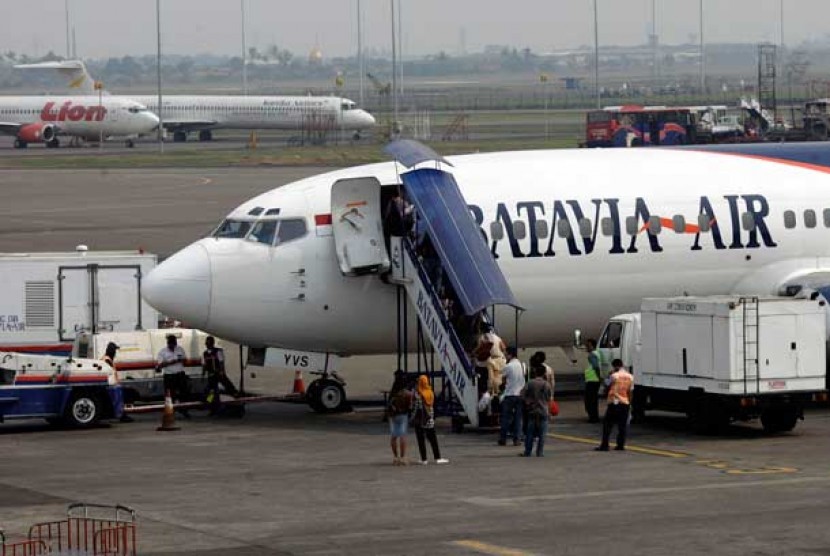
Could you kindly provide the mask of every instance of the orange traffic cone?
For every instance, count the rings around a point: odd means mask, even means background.
[[[305,395],[306,391],[304,383],[302,376],[302,371],[296,370],[293,384],[292,395]]]
[[[161,424],[157,429],[157,431],[176,431],[181,429],[175,425],[175,414],[171,394],[168,389],[165,394],[165,400]]]

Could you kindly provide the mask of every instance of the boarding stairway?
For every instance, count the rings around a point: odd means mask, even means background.
[[[457,322],[474,323],[478,315],[485,317],[487,309],[499,305],[507,305],[520,309],[506,281],[470,213],[466,202],[452,174],[437,168],[416,168],[401,174],[404,196],[414,207],[418,217],[415,237],[392,237],[390,243],[391,281],[404,289],[423,329],[432,346],[454,395],[463,410],[463,415],[474,428],[478,426],[478,387],[474,365],[450,319],[435,284],[422,259],[417,252],[415,242],[430,241],[437,256],[441,268],[459,306],[452,308]],[[399,141],[393,144],[404,150],[393,153],[397,161],[409,167],[428,160],[447,163],[426,147],[412,141]]]

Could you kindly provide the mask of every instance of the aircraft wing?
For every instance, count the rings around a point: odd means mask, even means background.
[[[214,120],[187,120],[176,119],[172,120],[163,120],[163,127],[168,130],[175,131],[196,131],[205,129],[209,129],[217,125],[218,122]]]
[[[23,125],[23,124],[12,122],[0,122],[0,133],[12,135],[17,135],[18,131]]]

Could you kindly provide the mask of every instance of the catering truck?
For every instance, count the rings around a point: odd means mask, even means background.
[[[712,296],[708,297],[651,298],[642,300],[641,313],[618,315],[609,320],[600,336],[599,347],[606,363],[618,357],[633,371],[635,383],[632,411],[636,419],[652,409],[686,413],[695,428],[701,432],[713,432],[734,421],[745,421],[759,417],[766,432],[790,431],[803,416],[803,408],[808,402],[825,400],[826,346],[825,301],[775,297]]]
[[[49,253],[0,253],[0,351],[69,355],[73,341],[80,332],[131,331],[157,327],[159,318],[158,312],[141,299],[142,278],[158,263],[156,255],[135,251],[108,251],[94,252],[81,245],[73,252]]]

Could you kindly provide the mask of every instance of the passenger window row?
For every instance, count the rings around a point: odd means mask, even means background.
[[[815,210],[811,209],[806,209],[803,213],[803,226],[808,229],[813,229],[817,227],[817,216]],[[795,212],[791,210],[784,211],[784,225],[786,229],[794,229],[797,225],[797,217]],[[824,209],[822,213],[823,224],[825,228],[830,228],[830,209]]]

